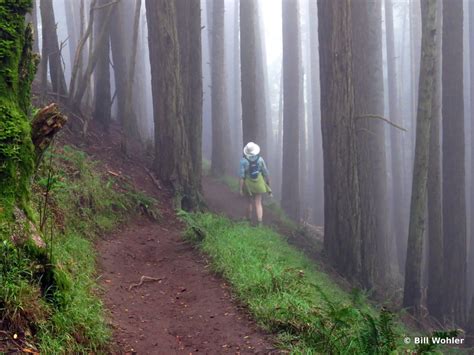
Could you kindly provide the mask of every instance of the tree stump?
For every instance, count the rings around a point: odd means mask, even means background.
[[[57,103],[51,103],[51,104],[39,110],[33,119],[31,126],[32,126],[31,134],[33,143],[35,147],[36,160],[35,158],[36,167],[38,167],[44,153],[51,143],[54,137],[62,128],[67,121],[67,117],[60,112]]]

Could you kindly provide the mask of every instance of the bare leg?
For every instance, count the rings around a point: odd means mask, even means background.
[[[249,200],[247,210],[247,218],[249,222],[252,220],[253,206],[253,197],[249,197]]]
[[[259,224],[262,222],[263,214],[262,199],[262,195],[260,194],[256,194],[254,198],[255,200],[255,207],[257,216],[257,220]]]

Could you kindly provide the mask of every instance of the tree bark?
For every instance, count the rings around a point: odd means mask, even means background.
[[[41,60],[47,60],[49,64],[49,68],[52,87],[54,92],[63,96],[67,95],[67,88],[62,65],[61,54],[59,46],[52,0],[41,0],[40,5],[42,24],[42,31],[44,52],[47,56]]]
[[[129,27],[126,24],[124,18],[124,13],[126,3],[122,3],[116,6],[115,6],[111,15],[113,19],[110,23],[110,43],[113,62],[113,68],[116,94],[117,112],[117,119],[125,128],[124,119],[132,120],[126,128],[128,134],[136,139],[138,135],[136,126],[136,122],[133,122],[134,117],[130,116],[128,117],[124,116],[130,113],[126,111],[127,87],[128,82],[130,70],[127,71],[127,58],[126,60],[127,51],[124,38],[124,31],[129,31]],[[136,52],[136,42],[138,39],[134,34],[130,45],[135,47]],[[133,57],[137,54],[132,50],[129,57]]]
[[[96,50],[102,47],[108,39],[108,26],[113,8],[121,0],[116,0],[113,2],[109,2],[105,9],[106,13],[103,20],[103,24],[99,36],[95,42],[96,44],[94,49],[89,54],[89,60],[81,80],[78,84],[77,88],[72,99],[72,107],[79,109],[86,90],[89,85],[92,74],[100,57],[100,50]],[[95,0],[91,3],[91,15],[88,27],[82,41],[85,45],[85,42],[92,32],[91,30],[93,23],[92,11],[96,11],[94,9]]]
[[[242,108],[242,117],[243,139],[244,145],[250,141],[257,142],[258,132],[257,99],[256,66],[256,47],[255,4],[254,0],[240,0],[240,37],[241,59],[241,80],[242,88],[241,92]]]
[[[254,76],[256,81],[256,105],[257,113],[256,117],[257,121],[257,132],[256,141],[267,158],[268,162],[272,153],[268,149],[267,120],[267,114],[268,114],[266,105],[267,97],[267,90],[266,81],[267,77],[266,72],[267,64],[266,66],[265,45],[260,26],[260,11],[258,1],[255,6],[256,12],[254,23],[255,28],[254,32],[255,36],[256,71]]]
[[[406,265],[405,270],[405,282],[403,304],[412,313],[419,314],[421,307],[421,277],[423,242],[423,236],[425,228],[425,218],[427,194],[428,162],[431,119],[433,100],[433,89],[435,60],[437,53],[436,32],[437,0],[422,0],[422,54],[420,70],[416,135],[415,157],[410,215]]]
[[[325,226],[324,241],[324,247],[330,261],[341,274],[349,278],[359,279],[361,268],[360,250],[361,242],[359,186],[357,167],[357,156],[356,137],[354,117],[354,97],[352,65],[351,0],[332,1],[318,0],[318,11],[320,55],[321,99],[321,121],[324,161]]]
[[[290,218],[294,220],[298,220],[300,216],[299,175],[300,171],[299,160],[300,152],[299,141],[300,117],[299,109],[301,92],[300,91],[301,63],[299,23],[298,16],[298,3],[296,0],[282,1],[282,7],[283,21],[282,25],[283,37],[283,159],[282,164],[283,168],[282,181],[282,198],[281,205],[283,209]]]
[[[2,31],[0,42],[0,93],[0,187],[0,218],[2,225],[0,232],[0,239],[6,239],[9,235],[10,227],[6,224],[12,220],[13,212],[16,206],[26,210],[29,206],[31,177],[34,171],[34,149],[30,134],[30,121],[29,117],[31,104],[30,97],[30,87],[34,77],[38,58],[32,51],[33,37],[32,26],[25,26],[25,15],[30,9],[29,2],[8,2],[0,2],[0,28],[8,28],[8,31]]]
[[[178,34],[180,49],[180,56],[181,76],[184,92],[184,123],[189,143],[191,155],[191,162],[194,176],[196,189],[201,193],[202,161],[202,105],[203,99],[202,76],[201,15],[200,4],[200,0],[177,0],[176,2],[178,17]]]
[[[146,0],[146,10],[148,26],[154,114],[155,130],[155,154],[154,169],[161,181],[172,187],[175,195],[176,207],[190,210],[199,206],[199,196],[194,173],[192,168],[190,148],[183,117],[184,106],[183,97],[183,90],[180,75],[180,64],[178,37],[176,28],[177,20],[174,0]]]
[[[441,44],[442,22],[442,11],[438,10],[437,19],[437,50],[434,73],[432,119],[430,137],[428,179],[428,231],[429,235],[428,270],[427,305],[428,310],[431,315],[441,320],[443,305],[443,284],[444,280],[443,273],[443,252],[444,248],[443,243],[442,196],[441,187],[441,160],[440,137],[441,111]],[[438,0],[438,9],[441,9],[442,2]]]
[[[50,145],[54,137],[63,127],[67,121],[67,117],[60,112],[56,103],[52,103],[38,111],[32,121],[31,126],[31,137],[35,150],[35,167],[38,168],[44,153]]]
[[[126,82],[125,101],[124,112],[120,113],[120,102],[119,105],[119,117],[122,116],[122,148],[125,154],[129,154],[129,138],[133,138],[134,136],[138,135],[138,129],[134,121],[135,114],[132,107],[133,101],[133,85],[135,78],[136,56],[137,55],[139,23],[140,19],[141,4],[141,0],[137,0],[135,6],[135,10],[133,26],[132,43],[132,47],[130,55],[128,75],[128,79]],[[117,67],[114,71],[117,77],[119,71],[118,71]],[[136,135],[132,133],[136,129]],[[117,97],[119,89],[117,86]],[[124,53],[119,54],[124,56]],[[120,38],[115,40],[122,40]]]
[[[311,102],[312,106],[313,134],[313,144],[315,164],[314,171],[315,173],[313,183],[315,186],[315,200],[313,204],[314,208],[314,219],[316,224],[322,225],[324,221],[324,208],[323,159],[321,131],[321,118],[320,95],[319,60],[318,25],[317,21],[318,17],[317,5],[317,1],[309,1],[310,35],[311,81],[311,93],[312,97]]]
[[[443,55],[442,70],[442,119],[443,183],[443,223],[444,245],[444,262],[445,295],[449,295],[445,300],[445,316],[463,325],[467,313],[466,304],[466,211],[465,188],[464,108],[463,89],[463,0],[457,0],[443,1],[443,27],[442,50]]]
[[[64,6],[67,20],[68,44],[70,60],[71,64],[75,55],[75,51],[77,47],[77,31],[74,13],[74,9],[73,4],[70,0],[64,0]]]
[[[377,283],[382,286],[387,280],[390,264],[389,255],[387,250],[388,234],[388,217],[386,213],[388,206],[387,179],[385,145],[385,127],[383,121],[365,118],[356,120],[358,163],[358,172],[360,188],[361,214],[361,247],[362,283],[369,290]],[[363,117],[367,115],[384,115],[384,96],[382,50],[382,13],[380,0],[361,0],[352,3],[353,74],[355,99],[354,114],[358,117]]]
[[[93,113],[94,119],[101,123],[107,133],[108,132],[111,119],[111,96],[110,73],[110,41],[109,43],[110,25],[107,15],[107,8],[104,8],[96,10],[94,25],[94,52],[96,52],[98,56],[97,64],[94,71],[95,72],[94,79],[95,90],[94,109]],[[98,6],[100,7],[108,4],[110,0],[98,0]],[[104,31],[105,39],[101,42],[101,32]]]
[[[229,172],[230,150],[229,144],[230,140],[229,122],[227,104],[227,97],[224,37],[224,0],[213,0],[212,17],[213,18],[211,59],[212,65],[211,69],[212,85],[212,149],[211,170],[212,176],[222,176]]]
[[[36,0],[32,0],[32,6],[30,11],[27,15],[26,20],[27,23],[31,23],[33,28],[33,39],[34,37],[33,46],[33,52],[38,53],[39,51],[39,44],[38,27],[38,23],[37,6]]]
[[[404,272],[406,248],[406,233],[407,227],[402,214],[404,203],[404,197],[403,168],[401,134],[398,130],[390,129],[391,158],[392,188],[392,204],[391,208],[392,214],[392,237],[397,253],[397,259],[400,275]],[[389,116],[391,121],[396,124],[400,124],[400,117],[398,87],[398,76],[396,62],[394,31],[393,4],[392,0],[386,0],[385,5],[386,25],[387,47],[387,59]]]
[[[469,35],[470,57],[470,82],[471,122],[471,168],[470,174],[471,178],[471,185],[469,197],[470,209],[470,242],[468,260],[468,278],[469,282],[467,286],[469,290],[468,294],[470,299],[474,294],[474,160],[474,87],[474,3],[469,2]],[[474,322],[473,324],[473,333],[474,331]],[[474,337],[473,339],[473,345],[474,343]]]

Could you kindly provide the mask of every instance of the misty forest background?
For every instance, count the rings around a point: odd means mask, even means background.
[[[202,206],[201,179],[204,167],[210,163],[210,174],[216,177],[235,176],[244,145],[251,140],[259,144],[271,174],[274,196],[290,220],[306,225],[324,226],[324,254],[338,273],[379,300],[393,300],[419,318],[432,317],[446,325],[473,328],[474,264],[474,134],[474,2],[459,0],[337,0],[204,0],[200,1],[108,0],[36,0],[27,18],[34,28],[33,51],[42,54],[35,82],[44,101],[54,98],[70,108],[69,126],[83,134],[98,127],[110,132],[120,127],[122,153],[127,155],[138,146],[154,158],[153,169],[160,181],[173,188],[179,208],[195,210]]]

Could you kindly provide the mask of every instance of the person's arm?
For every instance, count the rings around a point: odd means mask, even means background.
[[[262,174],[265,179],[266,183],[270,186],[271,185],[270,181],[270,177],[268,169],[265,162],[263,158],[260,158],[260,163]]]

